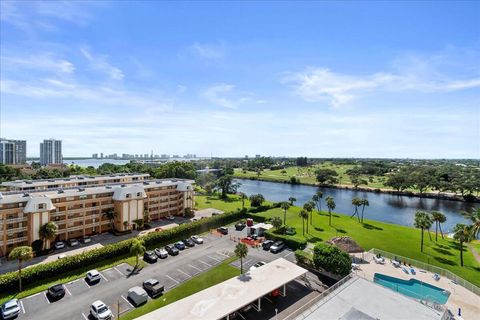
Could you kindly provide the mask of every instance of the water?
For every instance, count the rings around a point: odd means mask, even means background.
[[[97,168],[101,165],[105,163],[109,163],[117,165],[122,165],[126,164],[130,162],[130,160],[112,159],[95,159],[91,158],[93,159],[82,159],[64,160],[64,163],[70,165],[70,164],[74,164],[83,167],[87,167],[91,166],[95,168]]]
[[[335,199],[336,207],[334,211],[339,213],[350,214],[355,210],[351,203],[352,197],[367,198],[371,206],[365,208],[364,218],[385,222],[408,226],[413,226],[414,216],[416,210],[436,210],[440,211],[447,217],[447,221],[441,226],[444,233],[450,232],[457,223],[468,223],[468,220],[463,217],[460,212],[466,210],[471,210],[477,204],[467,203],[458,201],[412,197],[382,193],[377,193],[351,190],[298,185],[243,179],[236,179],[242,184],[238,191],[246,193],[248,195],[260,193],[268,200],[276,202],[283,201],[288,201],[288,198],[294,196],[297,200],[296,205],[300,206],[311,199],[312,195],[319,189],[323,192],[322,206],[322,210],[326,210],[325,200],[326,196],[331,196]]]
[[[443,289],[423,282],[415,279],[405,280],[393,277],[388,276],[383,274],[375,273],[374,278],[374,282],[410,297],[421,300],[428,300],[433,301],[440,304],[445,304],[450,296],[450,292]]]

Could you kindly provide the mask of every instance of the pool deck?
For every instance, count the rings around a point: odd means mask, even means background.
[[[480,297],[461,286],[454,283],[449,279],[445,277],[441,277],[437,282],[433,278],[433,273],[414,268],[416,271],[416,275],[408,274],[404,273],[401,268],[396,268],[390,263],[390,259],[384,259],[386,260],[384,265],[375,263],[372,259],[374,257],[369,253],[365,253],[364,258],[371,262],[363,264],[360,264],[360,270],[355,271],[356,274],[373,282],[374,274],[379,273],[399,278],[405,280],[416,279],[443,289],[450,291],[451,294],[445,305],[455,316],[457,314],[459,306],[462,310],[462,318],[457,319],[478,319],[478,315],[480,315]],[[361,259],[361,254],[356,255]]]

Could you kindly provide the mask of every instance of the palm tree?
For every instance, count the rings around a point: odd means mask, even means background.
[[[104,213],[103,215],[109,219],[112,231],[113,229],[114,231],[114,220],[116,215],[114,210],[112,209],[110,209],[105,212]]]
[[[320,199],[317,194],[314,194],[312,197],[312,201],[319,212],[318,205]]]
[[[273,217],[271,221],[271,223],[274,228],[274,229],[278,231],[281,227],[283,222],[281,221],[283,220],[279,217]]]
[[[245,205],[245,199],[247,199],[247,195],[245,193],[241,192],[240,191],[239,195],[242,202],[242,210],[244,209]]]
[[[303,235],[305,235],[305,220],[308,220],[309,214],[308,216],[308,212],[306,210],[303,209],[299,212],[299,216],[302,220],[302,225]],[[308,228],[308,221],[307,223],[307,228]],[[307,233],[308,233],[308,229],[307,229]]]
[[[460,260],[462,268],[463,266],[463,244],[464,242],[468,242],[472,240],[472,232],[473,226],[469,225],[461,224],[457,224],[454,229],[454,239],[458,240],[460,244]]]
[[[352,217],[357,216],[359,223],[360,221],[360,216],[358,212],[358,208],[361,206],[362,202],[362,200],[361,199],[357,197],[353,197],[351,201],[351,202],[354,207],[354,213],[350,216]]]
[[[289,197],[289,199],[288,199],[290,203],[290,204],[292,207],[295,201],[296,203],[297,199],[294,197]]]
[[[290,203],[288,202],[282,202],[280,206],[283,211],[284,209],[284,217],[283,222],[285,226],[286,224],[286,215],[287,211],[290,207]]]
[[[333,197],[329,196],[327,196],[326,199],[326,203],[328,208],[329,214],[329,224],[331,227],[331,224],[332,210],[334,210],[336,206],[335,202]]]
[[[137,268],[138,267],[139,257],[141,255],[146,251],[143,240],[141,240],[137,238],[134,238],[132,242],[130,248],[130,254],[136,256],[136,263],[135,268]]]
[[[10,260],[18,260],[18,269],[19,289],[20,293],[22,290],[22,276],[21,278],[22,263],[26,261],[31,260],[33,257],[33,252],[32,247],[28,246],[20,246],[15,248],[10,252],[9,257]]]
[[[440,234],[441,232],[442,239],[444,239],[442,230],[441,229],[441,223],[444,223],[446,220],[446,216],[442,213],[438,211],[432,211],[431,214],[432,219],[435,223],[435,241],[438,241],[438,229],[440,229]]]
[[[149,210],[144,210],[143,220],[144,224],[149,224],[150,222],[150,214]]]
[[[313,206],[311,202],[308,202],[304,204],[303,209],[309,213],[310,217],[310,224],[312,224],[312,218]],[[307,224],[307,234],[308,232],[308,222]]]
[[[417,211],[415,214],[414,226],[421,229],[421,252],[423,252],[424,235],[424,231],[425,229],[429,230],[432,224],[432,221],[429,215],[423,211]]]
[[[240,259],[241,265],[241,274],[243,274],[243,259],[247,256],[248,252],[248,248],[246,244],[242,243],[238,243],[235,248],[234,254]]]
[[[366,206],[369,206],[369,202],[368,199],[365,198],[361,200],[362,209],[361,218],[361,223],[363,223],[364,214],[364,210]]]
[[[323,192],[319,190],[316,193],[317,196],[319,201],[318,202],[318,207],[319,205],[318,210],[320,213],[321,209],[321,200],[323,197]]]
[[[46,245],[48,240],[49,242],[53,241],[57,237],[58,227],[54,222],[50,221],[41,226],[39,230],[39,237],[42,239],[43,243],[42,249],[45,250]]]
[[[475,209],[474,209],[470,212],[465,212],[461,213],[466,217],[469,218],[472,222],[471,226],[472,226],[471,230],[472,234],[472,238],[476,239],[477,238],[479,233],[480,233],[480,207]]]

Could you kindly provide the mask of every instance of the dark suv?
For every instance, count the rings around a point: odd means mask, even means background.
[[[262,248],[265,250],[270,250],[270,248],[274,243],[275,242],[271,240],[267,240],[262,243]]]
[[[143,258],[143,260],[150,263],[154,263],[157,262],[157,256],[154,251],[145,251]]]
[[[171,255],[174,256],[179,254],[179,250],[175,247],[175,245],[171,244],[173,245],[169,245],[165,246],[165,250]]]
[[[227,235],[228,233],[228,228],[226,227],[221,227],[217,228],[217,231],[224,235]]]
[[[235,229],[238,231],[240,231],[244,229],[246,225],[247,224],[243,221],[240,221],[235,224]]]
[[[188,247],[193,247],[195,246],[195,242],[190,238],[186,239],[181,241]]]
[[[64,296],[66,291],[65,290],[64,286],[61,284],[57,284],[48,288],[47,294],[49,299],[52,300],[58,300],[60,299]]]

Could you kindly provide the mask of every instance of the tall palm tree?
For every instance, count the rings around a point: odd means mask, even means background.
[[[306,203],[305,203],[303,207],[303,209],[309,213],[310,217],[310,224],[312,224],[312,218],[313,206],[311,202],[310,201]],[[307,224],[307,234],[308,232],[308,222]]]
[[[422,211],[417,211],[415,214],[414,226],[417,228],[421,229],[421,252],[423,252],[424,236],[424,231],[425,229],[429,230],[432,224],[432,221],[430,217],[426,212]]]
[[[242,211],[245,207],[245,200],[247,199],[247,195],[245,193],[241,192],[240,191],[239,195],[242,202]]]
[[[317,190],[316,194],[319,200],[318,203],[318,207],[319,205],[318,210],[320,213],[321,209],[321,200],[323,197],[323,192],[319,190]]]
[[[288,199],[290,203],[290,204],[292,207],[295,201],[296,203],[297,199],[294,197],[289,197],[289,199]]]
[[[447,219],[445,215],[439,211],[432,211],[431,214],[432,219],[435,223],[435,241],[438,241],[438,229],[440,229],[440,231],[442,239],[444,239],[443,234],[441,227],[441,223],[444,223],[446,220]]]
[[[248,248],[246,244],[242,243],[238,243],[235,248],[234,254],[240,259],[241,265],[241,274],[243,274],[243,259],[247,256],[248,252]]]
[[[32,259],[33,257],[33,252],[32,247],[28,246],[20,246],[15,248],[10,252],[9,257],[10,260],[18,260],[18,269],[19,289],[20,293],[22,290],[22,279],[21,275],[22,267],[22,263]]]
[[[54,222],[50,221],[40,227],[39,232],[39,236],[43,243],[42,248],[44,251],[48,240],[49,242],[53,241],[56,238],[58,230],[58,226]]]
[[[326,203],[328,208],[329,214],[329,224],[331,227],[331,224],[332,210],[334,210],[336,206],[335,202],[333,197],[329,196],[327,196],[326,199]]]
[[[351,201],[351,202],[354,207],[354,213],[350,216],[352,217],[357,216],[359,223],[360,221],[360,216],[358,212],[358,208],[361,206],[362,202],[362,200],[361,199],[357,197],[353,197]]]
[[[112,231],[113,229],[114,231],[114,220],[116,215],[114,210],[112,209],[110,209],[105,212],[104,213],[103,215],[109,219]]]
[[[309,216],[307,211],[303,209],[299,212],[299,216],[302,220],[302,225],[303,235],[305,235],[305,220],[308,220],[308,216]],[[307,229],[308,227],[308,221],[307,223]],[[307,232],[308,234],[308,229]]]
[[[366,206],[369,206],[369,202],[368,199],[364,198],[361,201],[362,208],[361,219],[361,223],[363,223],[364,214],[364,210]]]
[[[141,240],[137,238],[134,238],[132,242],[130,248],[130,254],[136,256],[136,263],[135,268],[137,268],[138,267],[139,257],[141,255],[146,251],[143,240]]]
[[[454,239],[458,240],[460,244],[460,260],[462,268],[464,264],[463,261],[463,243],[471,241],[473,233],[472,232],[473,226],[469,225],[461,224],[457,224],[454,229]]]
[[[319,212],[318,205],[320,199],[317,194],[315,194],[312,196],[312,200],[311,200],[314,204],[314,205],[317,209]]]
[[[462,212],[463,215],[471,220],[472,224],[470,225],[472,226],[471,230],[472,234],[472,238],[476,239],[477,238],[479,233],[480,233],[480,207],[475,209],[474,210],[473,208],[471,212]]]
[[[280,206],[281,208],[284,212],[284,217],[283,222],[285,226],[286,224],[286,215],[287,211],[290,207],[290,203],[288,202],[282,202]]]

